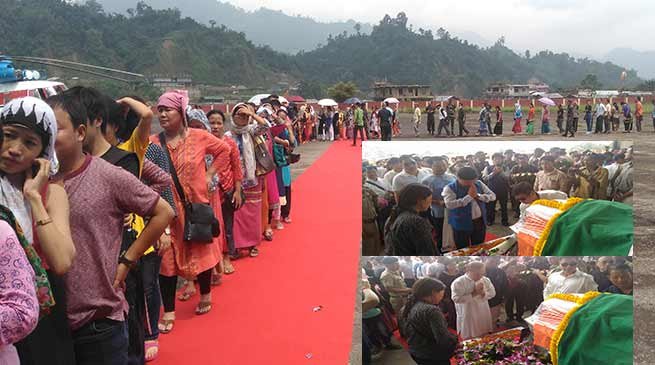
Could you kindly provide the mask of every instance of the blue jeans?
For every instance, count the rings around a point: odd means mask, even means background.
[[[149,253],[141,258],[142,266],[142,272],[146,309],[145,340],[155,340],[159,337],[158,322],[160,313],[161,301],[159,282],[159,274],[161,263],[161,256],[156,252]]]
[[[124,321],[116,321],[105,318],[93,321],[85,325],[73,333],[73,337],[76,361],[76,365],[126,365],[128,362],[128,335],[127,326]]]

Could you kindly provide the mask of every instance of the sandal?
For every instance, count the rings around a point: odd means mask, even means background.
[[[274,240],[273,239],[273,231],[271,229],[267,229],[264,233],[264,236],[265,240],[270,241]]]
[[[160,333],[165,334],[169,333],[173,330],[175,320],[173,319],[171,320],[163,319],[159,321],[158,326]]]
[[[257,257],[259,253],[258,249],[255,247],[254,247],[250,249],[250,256],[253,257]]]
[[[283,219],[284,223],[288,224],[292,222],[291,218],[289,217],[287,217]]]
[[[212,274],[211,281],[211,286],[217,286],[222,284],[221,280],[221,276],[218,274]]]
[[[178,300],[183,301],[188,301],[194,294],[195,296],[196,291],[195,288],[193,291],[187,290],[189,289],[185,287],[184,291],[178,296]]]
[[[235,272],[235,270],[231,262],[224,262],[223,267],[224,265],[224,269],[223,272],[225,275],[229,275]]]
[[[148,362],[155,360],[157,358],[159,349],[158,340],[151,340],[149,341],[145,341],[144,346],[145,361]],[[153,354],[149,355],[149,350],[153,350],[151,349],[156,349]]]
[[[197,306],[195,311],[196,315],[200,315],[207,314],[211,309],[212,305],[210,301],[200,301]]]

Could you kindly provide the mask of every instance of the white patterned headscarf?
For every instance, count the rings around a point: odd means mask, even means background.
[[[41,157],[50,161],[50,176],[55,175],[58,171],[59,165],[55,150],[55,142],[57,134],[57,125],[55,116],[51,107],[42,100],[34,97],[25,97],[14,99],[5,105],[0,112],[0,123],[7,125],[18,124],[36,132],[41,138],[44,148]]]
[[[200,109],[188,109],[186,115],[187,113],[187,120],[189,124],[192,120],[196,120],[200,122],[201,122],[208,132],[211,132],[211,126],[210,126],[208,118],[206,116],[205,112]]]

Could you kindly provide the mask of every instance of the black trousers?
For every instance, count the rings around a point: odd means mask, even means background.
[[[487,224],[494,224],[496,215],[496,206],[498,202],[500,204],[501,214],[501,220],[502,224],[506,225],[509,223],[508,214],[508,197],[506,196],[502,197],[497,195],[497,200],[487,203]]]
[[[175,311],[175,295],[177,287],[177,276],[173,276],[171,277],[160,275],[159,279],[160,281],[160,289],[165,312],[171,312]],[[212,269],[209,269],[197,275],[197,279],[200,289],[200,294],[205,295],[211,293],[211,285]]]
[[[527,290],[527,285],[517,285],[516,287],[508,289],[505,296],[505,309],[508,321],[514,320],[521,320],[526,309],[525,297]]]
[[[357,137],[358,133],[359,133],[361,141],[363,141],[365,137],[364,136],[364,127],[362,126],[354,126],[353,135],[353,145],[356,145]]]
[[[465,124],[465,120],[458,120],[459,128],[459,136],[463,136],[463,132],[467,132],[465,133],[468,134],[470,133],[468,129],[466,128]]]
[[[467,247],[478,244],[483,243],[486,235],[486,226],[482,218],[478,218],[478,219],[472,221],[473,225],[473,230],[465,231],[453,230],[455,243],[458,249],[466,248]]]
[[[451,134],[448,128],[448,120],[446,119],[440,119],[439,125],[438,128],[437,135],[441,135],[441,132],[444,128],[446,132],[446,135],[450,135]]]
[[[225,199],[221,206],[224,223],[225,231],[225,235],[228,248],[228,254],[232,256],[237,256],[237,251],[235,248],[233,233],[234,213],[235,211],[231,199]]]
[[[563,118],[557,118],[557,121],[556,121],[559,132],[562,133],[564,132],[563,123]]]
[[[287,204],[281,207],[281,215],[283,219],[288,217],[290,216],[291,204],[291,185],[287,187],[285,187],[285,195],[287,203]]]
[[[384,141],[391,141],[392,133],[392,129],[390,124],[388,123],[383,123],[380,125],[381,135],[381,140]]]
[[[427,121],[427,129],[429,134],[433,135],[435,131],[435,119],[433,118],[428,118]]]
[[[455,121],[455,119],[451,117],[448,117],[448,119],[450,126],[451,135],[454,135],[455,133],[454,127]]]
[[[604,121],[604,117],[603,116],[599,116],[596,118],[596,122],[595,133],[601,133],[603,130]]]
[[[574,134],[576,130],[574,123],[574,120],[570,119],[567,119],[566,124],[566,129],[563,136],[567,136],[570,134],[571,137],[574,137]]]

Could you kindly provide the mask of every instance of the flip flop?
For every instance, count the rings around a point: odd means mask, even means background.
[[[159,349],[158,340],[152,340],[150,341],[145,341],[144,346],[145,361],[148,362],[155,360],[157,358]],[[150,350],[154,348],[158,349],[157,350],[153,355],[148,356],[149,349]]]
[[[183,292],[178,296],[178,300],[183,301],[188,301],[194,294],[195,296],[196,291],[189,291],[185,288]]]
[[[170,333],[173,329],[175,320],[174,319],[170,320],[167,320],[163,319],[159,321],[158,326],[160,333],[165,334]]]
[[[233,266],[230,262],[224,262],[224,268],[223,272],[225,275],[229,275],[235,272],[235,270]]]
[[[211,309],[212,305],[210,301],[200,301],[197,306],[195,311],[196,315],[201,315],[209,313],[209,312]]]
[[[253,257],[257,257],[259,253],[258,249],[255,247],[254,247],[250,249],[250,256]]]

